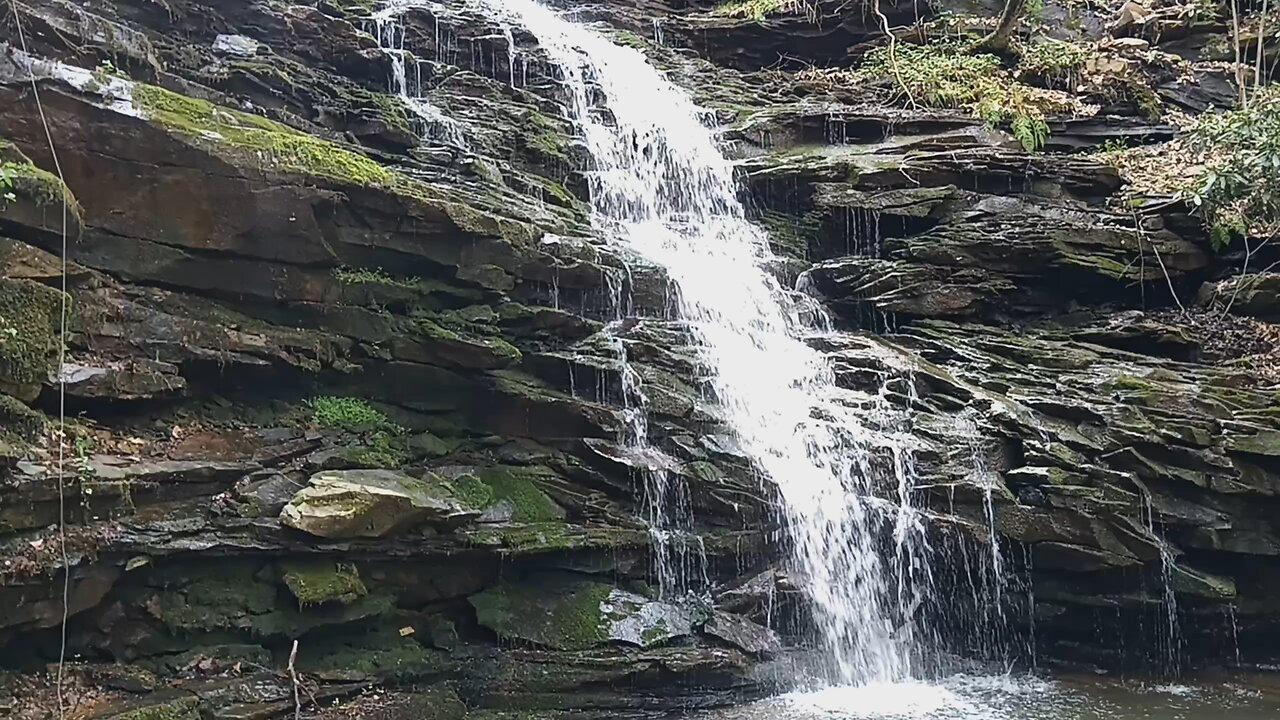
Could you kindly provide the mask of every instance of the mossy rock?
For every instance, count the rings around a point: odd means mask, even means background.
[[[357,567],[353,564],[328,561],[311,561],[286,563],[281,566],[282,579],[285,585],[303,607],[332,602],[347,604],[367,595],[368,591],[359,576]]]
[[[478,621],[505,640],[522,641],[557,650],[583,650],[602,645],[608,641],[607,622],[603,608],[613,590],[612,586],[587,580],[556,576],[518,583],[504,584],[470,597],[469,602],[476,611]]]
[[[79,221],[82,211],[78,201],[64,183],[55,175],[34,165],[16,146],[0,138],[0,217],[4,216],[11,202],[28,202],[39,207],[52,207],[65,205],[71,215]],[[12,201],[7,198],[10,194],[14,196]]]
[[[673,604],[651,600],[581,576],[564,573],[547,573],[518,582],[506,583],[473,596],[469,600],[476,611],[478,622],[506,640],[520,641],[557,650],[583,650],[613,642],[644,647],[658,645],[677,637],[691,635],[694,618],[690,610]]]
[[[200,569],[196,577],[185,585],[170,588],[159,594],[153,612],[161,622],[176,633],[187,634],[195,632],[246,628],[259,616],[276,610],[277,587],[254,577],[254,568],[248,565],[237,564],[225,566],[209,566]]]
[[[330,0],[331,4],[345,14],[358,17],[370,17],[379,6],[378,0]]]
[[[135,109],[153,123],[172,133],[178,134],[238,165],[306,175],[329,180],[342,185],[376,188],[404,198],[427,204],[444,213],[456,227],[465,232],[502,239],[514,245],[533,246],[543,233],[531,224],[487,212],[457,198],[450,189],[428,184],[390,169],[355,150],[331,141],[303,133],[274,121],[146,84],[125,83]]]
[[[1227,438],[1227,448],[1231,451],[1269,457],[1280,457],[1280,431],[1265,431],[1250,435],[1240,435]]]
[[[132,86],[132,102],[147,118],[169,130],[243,152],[246,156],[280,169],[325,178],[342,183],[390,188],[398,183],[398,176],[375,161],[335,143],[308,135],[262,117],[229,109],[153,86],[137,83]]]
[[[42,413],[29,407],[11,396],[0,394],[0,442],[6,442],[20,448],[34,441],[43,433],[48,420]]]
[[[39,393],[40,386],[49,380],[54,367],[59,347],[58,329],[63,297],[60,291],[30,280],[22,279],[0,278],[0,389],[5,389],[20,399],[31,400]]]
[[[542,467],[521,467],[496,466],[474,469],[455,477],[451,482],[463,492],[473,507],[486,510],[502,503],[509,504],[510,516],[505,519],[518,523],[552,523],[563,521],[566,515],[565,511],[541,489],[535,481],[540,475],[553,474],[552,470]]]
[[[343,677],[355,680],[373,679],[402,682],[421,679],[437,675],[448,669],[448,653],[425,648],[415,639],[416,633],[402,634],[402,628],[413,626],[383,621],[336,628],[300,644],[297,663],[300,671],[308,673],[322,673],[331,677]]]

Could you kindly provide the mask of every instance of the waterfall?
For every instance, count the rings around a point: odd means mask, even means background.
[[[827,663],[822,680],[844,683],[886,682],[911,677],[920,640],[916,609],[925,601],[915,579],[922,573],[920,514],[911,507],[911,466],[900,437],[878,430],[879,423],[866,416],[867,398],[840,388],[828,360],[805,340],[830,331],[826,315],[810,298],[781,286],[765,268],[772,259],[765,234],[746,218],[732,164],[719,150],[706,113],[684,91],[666,80],[637,50],[621,46],[533,0],[474,0],[497,20],[531,32],[561,78],[568,93],[568,109],[595,164],[588,170],[594,226],[599,234],[667,270],[679,316],[691,327],[715,397],[736,437],[781,495],[796,570],[805,578]]]

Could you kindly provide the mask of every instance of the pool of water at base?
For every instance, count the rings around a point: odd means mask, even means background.
[[[931,684],[909,682],[797,691],[737,708],[688,715],[699,720],[1280,720],[1280,674],[1226,674],[1169,684],[1127,682],[1091,676],[1062,676],[1049,679],[1028,676],[959,674]]]

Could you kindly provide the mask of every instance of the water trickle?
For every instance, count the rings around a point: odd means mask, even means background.
[[[957,434],[965,439],[970,483],[981,490],[987,542],[987,552],[980,563],[978,573],[982,580],[982,587],[976,595],[982,615],[979,641],[984,655],[997,655],[1008,625],[1006,606],[1008,601],[1005,562],[999,543],[999,534],[997,529],[996,498],[997,490],[1002,487],[999,475],[989,470],[985,454],[981,445],[981,433],[972,414],[964,414],[958,421]]]
[[[516,46],[513,32],[509,26],[503,26],[503,33],[506,43],[508,71],[508,82],[512,87],[516,87],[516,81],[515,68],[518,54],[518,50]]]
[[[1236,609],[1234,603],[1226,605],[1225,613],[1229,622],[1235,663],[1238,667],[1241,663],[1241,656],[1239,644],[1239,633],[1236,615]]]
[[[373,34],[391,63],[390,90],[399,97],[416,117],[415,125],[423,138],[466,149],[468,145],[460,124],[447,116],[426,97],[423,87],[421,72],[422,62],[405,49],[405,28],[401,21],[404,11],[414,7],[432,7],[435,3],[417,2],[410,0],[389,0],[384,6],[372,15]],[[439,54],[439,28],[437,20],[436,30],[437,54]],[[412,63],[412,75],[408,72]]]
[[[641,376],[629,360],[625,344],[620,337],[629,321],[621,317],[607,325],[602,335],[614,354],[621,378],[623,418],[623,443],[640,485],[642,515],[652,540],[654,573],[660,599],[675,599],[695,593],[708,587],[705,550],[697,536],[692,532],[693,514],[687,483],[676,473],[673,460],[650,444],[648,426],[650,402],[644,390]],[[614,307],[619,309],[630,305],[619,300]]]
[[[845,255],[879,258],[883,255],[882,248],[883,244],[880,226],[881,212],[864,208],[850,207],[845,209],[843,217],[845,240]]]
[[[1175,557],[1171,547],[1164,537],[1156,530],[1153,504],[1150,491],[1143,487],[1142,494],[1146,527],[1159,550],[1161,569],[1161,580],[1163,595],[1164,625],[1160,640],[1163,647],[1162,668],[1167,674],[1177,677],[1181,672],[1182,636],[1179,620],[1177,600],[1174,587],[1173,576],[1176,571]]]
[[[845,682],[893,681],[913,675],[920,640],[918,607],[929,582],[920,513],[912,507],[912,465],[902,433],[881,430],[887,409],[859,394],[839,387],[830,363],[805,340],[830,329],[823,310],[803,295],[782,287],[764,268],[772,258],[765,234],[747,220],[730,161],[717,149],[708,114],[655,70],[637,50],[612,44],[601,35],[532,0],[475,0],[496,18],[529,30],[562,78],[571,114],[595,163],[588,175],[596,231],[667,270],[679,316],[691,327],[716,400],[738,440],[780,492],[797,572],[809,593],[828,662],[823,679]],[[597,112],[597,97],[610,112]],[[889,466],[875,458],[891,455]]]

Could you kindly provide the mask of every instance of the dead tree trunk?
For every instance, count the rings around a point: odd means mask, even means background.
[[[977,44],[974,50],[1002,54],[1008,51],[1013,32],[1017,27],[1026,6],[1027,0],[1006,0],[997,27]]]

